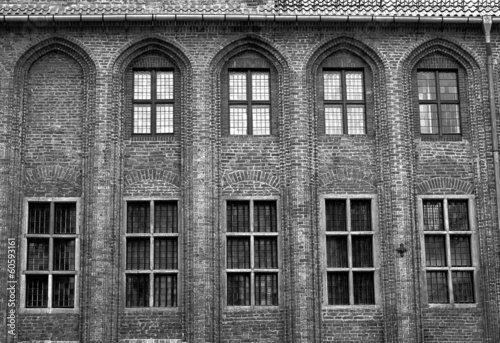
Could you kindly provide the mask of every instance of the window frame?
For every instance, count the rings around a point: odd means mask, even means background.
[[[177,133],[175,131],[176,125],[175,126],[176,99],[176,72],[175,68],[170,67],[157,67],[159,68],[152,67],[148,68],[144,67],[133,67],[131,69],[132,77],[131,102],[131,137],[142,137],[173,136]],[[151,133],[135,133],[134,131],[135,127],[134,112],[135,105],[150,105],[151,109],[150,129]],[[135,88],[135,72],[151,72],[151,98],[148,100],[136,99],[134,98]],[[157,133],[156,116],[156,106],[159,104],[168,104],[172,106],[172,132],[161,133]],[[157,80],[156,76],[158,72],[171,72],[173,85],[172,90],[172,99],[157,99]]]
[[[461,99],[462,95],[460,91],[460,74],[458,69],[434,68],[416,68],[416,95],[418,111],[419,135],[423,137],[463,137],[462,112],[462,104]],[[430,105],[435,104],[437,109],[438,123],[438,134],[426,133],[422,133],[422,129],[420,124],[421,118],[420,105]],[[418,81],[418,74],[421,72],[433,72],[435,76],[436,96],[436,100],[419,100]],[[442,114],[441,105],[444,104],[450,104],[457,105],[458,109],[458,115],[459,133],[443,133],[442,126]],[[439,73],[454,73],[456,76],[457,100],[441,100],[441,96],[439,80]]]
[[[421,269],[422,301],[424,306],[434,308],[466,308],[477,307],[480,305],[479,276],[479,255],[475,203],[475,199],[474,195],[418,195],[417,200],[418,232],[419,230],[420,247]],[[462,235],[466,233],[470,235],[471,263],[471,267],[454,267],[450,266],[450,258],[451,250],[448,243],[450,235],[449,225],[447,200],[467,200],[469,220],[469,231],[455,231],[458,235]],[[429,303],[428,299],[427,282],[426,273],[429,267],[426,266],[425,239],[426,232],[429,235],[445,235],[445,249],[447,265],[444,267],[430,267],[429,271],[438,271],[439,270],[447,272],[447,281],[448,303]],[[453,297],[453,281],[450,275],[452,271],[473,271],[473,287],[474,303],[455,303]],[[439,231],[424,231],[423,212],[423,202],[426,200],[442,200],[443,204],[443,221],[444,229],[443,233],[438,233]]]
[[[179,311],[181,307],[182,294],[181,293],[181,279],[183,262],[182,237],[183,230],[181,212],[181,201],[178,197],[173,198],[167,197],[144,197],[128,196],[123,198],[123,226],[121,238],[122,252],[121,261],[122,267],[120,271],[121,284],[122,296],[120,300],[121,306],[126,312],[143,311]],[[173,201],[177,202],[178,233],[154,233],[154,212],[150,211],[154,208],[154,202]],[[177,306],[158,306],[154,306],[154,274],[177,274]],[[149,262],[150,268],[146,270],[127,270],[127,237],[140,238],[144,238],[148,237],[150,240]],[[177,237],[177,269],[154,269],[154,257],[155,253],[154,246],[154,239],[157,237],[166,238],[173,237]],[[143,307],[127,307],[127,274],[140,274],[149,275],[149,306]],[[129,202],[149,202],[150,214],[150,233],[127,233],[128,205]]]
[[[227,71],[228,92],[227,96],[228,106],[228,128],[229,136],[248,136],[267,137],[273,135],[272,120],[272,103],[271,88],[272,77],[270,68],[228,68]],[[257,135],[253,133],[254,129],[253,120],[253,112],[252,110],[254,105],[258,106],[261,105],[267,105],[269,109],[269,134]],[[269,100],[252,100],[252,74],[255,72],[264,72],[269,74],[268,83],[268,88]],[[231,134],[231,106],[246,106],[247,110],[247,134]],[[244,72],[246,76],[246,100],[230,100],[231,93],[230,80],[230,74],[236,72],[242,73]]]
[[[22,233],[20,268],[21,272],[20,283],[20,305],[19,309],[20,313],[79,313],[80,301],[79,297],[80,293],[80,235],[81,222],[80,197],[26,197],[23,204]],[[53,271],[54,241],[55,237],[74,238],[75,242],[75,267],[73,271]],[[28,251],[28,239],[32,237],[35,238],[49,238],[49,271],[27,271]],[[47,307],[26,307],[26,301],[27,292],[26,283],[26,275],[48,275],[48,288]],[[53,307],[53,275],[71,275],[75,277],[74,300],[74,307]],[[50,203],[50,215],[49,234],[28,234],[29,208],[29,203]],[[61,234],[54,234],[53,230],[54,226],[55,210],[55,203],[74,203],[76,207],[76,228],[74,234],[63,233]]]
[[[281,205],[280,198],[276,196],[259,196],[253,197],[242,196],[240,197],[226,197],[222,199],[223,204],[222,208],[223,212],[221,216],[222,224],[222,237],[221,242],[222,246],[221,261],[221,286],[223,290],[223,305],[226,310],[234,310],[232,311],[263,309],[263,310],[276,309],[280,307],[282,303],[281,289],[282,273],[282,255],[281,245],[282,241],[281,232]],[[227,269],[227,237],[248,237],[250,236],[250,269]],[[277,269],[261,269],[255,268],[254,241],[255,236],[262,237],[276,237],[277,243]],[[278,280],[277,285],[278,305],[255,305],[255,273],[273,273],[277,274]],[[227,282],[229,273],[250,273],[250,305],[228,305],[228,291]],[[250,204],[249,208],[250,232],[227,232],[227,203],[232,201],[248,201]],[[254,235],[254,202],[261,201],[274,201],[276,204],[276,222],[277,228],[276,232],[258,232]]]
[[[380,250],[378,220],[378,206],[377,195],[371,194],[325,194],[319,196],[320,203],[319,220],[321,228],[321,240],[320,244],[321,252],[321,267],[323,286],[323,307],[332,309],[345,308],[357,309],[366,308],[378,308],[381,306],[380,283],[380,273],[379,254]],[[352,264],[349,268],[341,268],[349,271],[349,304],[341,304],[337,305],[328,303],[328,272],[336,268],[328,268],[327,261],[327,236],[353,236],[352,232],[356,235],[366,235],[366,231],[351,231],[350,228],[350,200],[370,200],[371,208],[373,256],[373,267],[352,268]],[[354,304],[353,297],[354,288],[352,275],[353,269],[361,270],[373,271],[374,275],[374,304]],[[326,202],[329,200],[346,200],[346,221],[347,231],[326,231]],[[348,244],[348,259],[352,259],[351,247],[352,243]]]
[[[321,83],[323,98],[322,97],[323,117],[326,136],[341,136],[345,135],[350,136],[362,136],[367,135],[367,100],[365,68],[339,68],[321,67],[321,75],[322,83]],[[362,90],[363,100],[347,100],[346,83],[346,72],[361,72],[362,76],[363,88]],[[329,100],[325,99],[324,75],[328,72],[340,72],[341,76],[340,79],[341,91],[341,100]],[[329,105],[338,105],[342,106],[342,133],[327,133],[326,118],[326,107]],[[350,105],[363,105],[364,110],[363,113],[363,124],[364,132],[361,134],[353,133],[349,133],[347,107]]]

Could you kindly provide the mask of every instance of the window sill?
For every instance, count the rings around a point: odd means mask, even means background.
[[[222,139],[228,141],[276,141],[280,138],[276,135],[230,135],[228,136],[223,136]]]
[[[179,307],[124,307],[124,312],[129,313],[134,313],[138,312],[143,313],[149,313],[168,312],[172,312],[174,313],[179,312]]]
[[[476,303],[471,303],[451,304],[436,304],[432,303],[434,304],[423,304],[423,307],[429,309],[464,309],[471,308],[469,309],[481,308],[480,304]]]
[[[129,140],[132,142],[137,141],[174,141],[178,140],[176,136],[174,135],[163,135],[161,136],[131,136]]]
[[[323,304],[322,308],[326,310],[337,310],[341,309],[358,310],[362,310],[371,309],[376,310],[380,309],[380,305],[376,304],[368,305],[331,305]]]
[[[281,309],[279,305],[275,305],[273,306],[225,306],[224,311],[224,312],[228,313],[232,313],[243,312],[241,313],[260,311],[273,311],[277,312]]]

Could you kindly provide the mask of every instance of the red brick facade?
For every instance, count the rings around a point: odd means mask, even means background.
[[[7,237],[17,240],[17,281],[24,269],[26,198],[53,198],[76,197],[80,198],[80,253],[78,307],[71,311],[46,313],[21,307],[22,284],[17,283],[16,336],[9,335],[7,325],[0,326],[0,342],[40,341],[93,343],[116,342],[228,342],[496,342],[500,334],[500,234],[497,216],[484,36],[479,25],[380,23],[196,21],[158,22],[85,22],[48,25],[0,23],[0,209],[0,261],[6,261]],[[178,307],[171,308],[125,308],[123,253],[125,198],[176,199],[181,213]],[[473,195],[477,238],[477,285],[480,296],[470,305],[435,305],[422,302],[424,292],[417,196]],[[267,199],[279,199],[279,306],[242,308],[225,306],[223,212],[227,199]],[[378,230],[374,242],[377,254],[376,305],[332,306],[325,301],[322,198],[364,194],[375,198]],[[227,101],[222,79],[228,61],[248,54],[264,57],[276,71],[272,111],[272,136],[229,136],[222,102]],[[176,95],[174,135],[139,138],[131,135],[131,65],[149,66],[156,63],[175,68]],[[344,63],[365,70],[367,106],[367,135],[325,135],[319,77],[322,66],[339,67]],[[448,140],[422,138],[419,131],[415,68],[451,68],[458,69],[463,134]],[[0,265],[0,311],[4,324],[8,317],[7,263]],[[493,57],[496,62],[500,51],[500,33],[494,24],[492,36]],[[402,244],[406,250],[402,255],[397,250]]]

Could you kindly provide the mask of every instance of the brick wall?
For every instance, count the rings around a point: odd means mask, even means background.
[[[486,87],[483,63],[485,59],[479,27],[377,24],[257,23],[166,23],[160,26],[108,24],[105,28],[91,24],[59,26],[27,32],[20,25],[0,29],[0,49],[4,73],[0,96],[8,102],[0,104],[1,144],[5,144],[7,170],[2,169],[1,234],[22,238],[20,201],[26,196],[82,196],[83,207],[81,315],[39,314],[18,316],[19,341],[42,340],[105,342],[140,339],[182,339],[188,342],[435,342],[447,339],[493,342],[500,333],[498,318],[500,280],[497,276],[499,236],[495,219]],[[417,194],[475,194],[479,241],[481,302],[471,308],[421,309],[419,274],[420,267],[415,198]],[[120,240],[122,229],[122,196],[179,197],[184,225],[180,311],[124,310]],[[281,205],[281,301],[279,309],[234,310],[225,308],[220,290],[222,225],[219,212],[224,197],[278,195]],[[325,194],[361,194],[377,194],[379,218],[380,269],[379,302],[374,308],[356,307],[337,309],[323,306],[321,269],[319,196]],[[261,54],[277,69],[277,135],[270,137],[226,137],[222,129],[220,72],[227,60],[248,50]],[[166,54],[179,71],[179,134],[165,139],[131,139],[129,132],[125,73],[130,63],[143,51]],[[464,137],[451,141],[430,141],[419,138],[414,119],[411,73],[422,58],[437,51],[454,56],[463,73],[468,116],[464,116]],[[367,136],[322,136],[316,73],[325,59],[339,49],[363,61],[365,73],[371,73],[367,91],[371,97]],[[57,48],[35,55],[45,39],[54,40],[54,46],[73,46],[72,54]],[[409,250],[403,257],[395,251],[402,242]],[[0,340],[7,335],[2,326]]]

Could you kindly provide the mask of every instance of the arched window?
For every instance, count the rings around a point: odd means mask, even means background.
[[[278,116],[277,71],[270,62],[258,53],[246,52],[231,59],[224,67],[221,74],[222,124],[222,136],[261,136],[278,135]]]
[[[126,132],[133,137],[143,137],[178,136],[180,128],[180,71],[168,57],[159,53],[148,53],[138,57],[128,67],[126,73],[126,90],[127,114],[125,122]]]
[[[416,128],[415,134],[423,139],[437,140],[460,139],[466,129],[467,107],[467,102],[465,81],[466,77],[465,70],[455,61],[446,55],[435,53],[424,58],[417,63],[412,73],[412,83],[414,107],[414,124]]]
[[[373,132],[373,114],[372,80],[371,71],[362,59],[346,51],[340,51],[331,55],[323,61],[318,69],[317,81],[319,112],[318,128],[320,135],[364,135]]]

